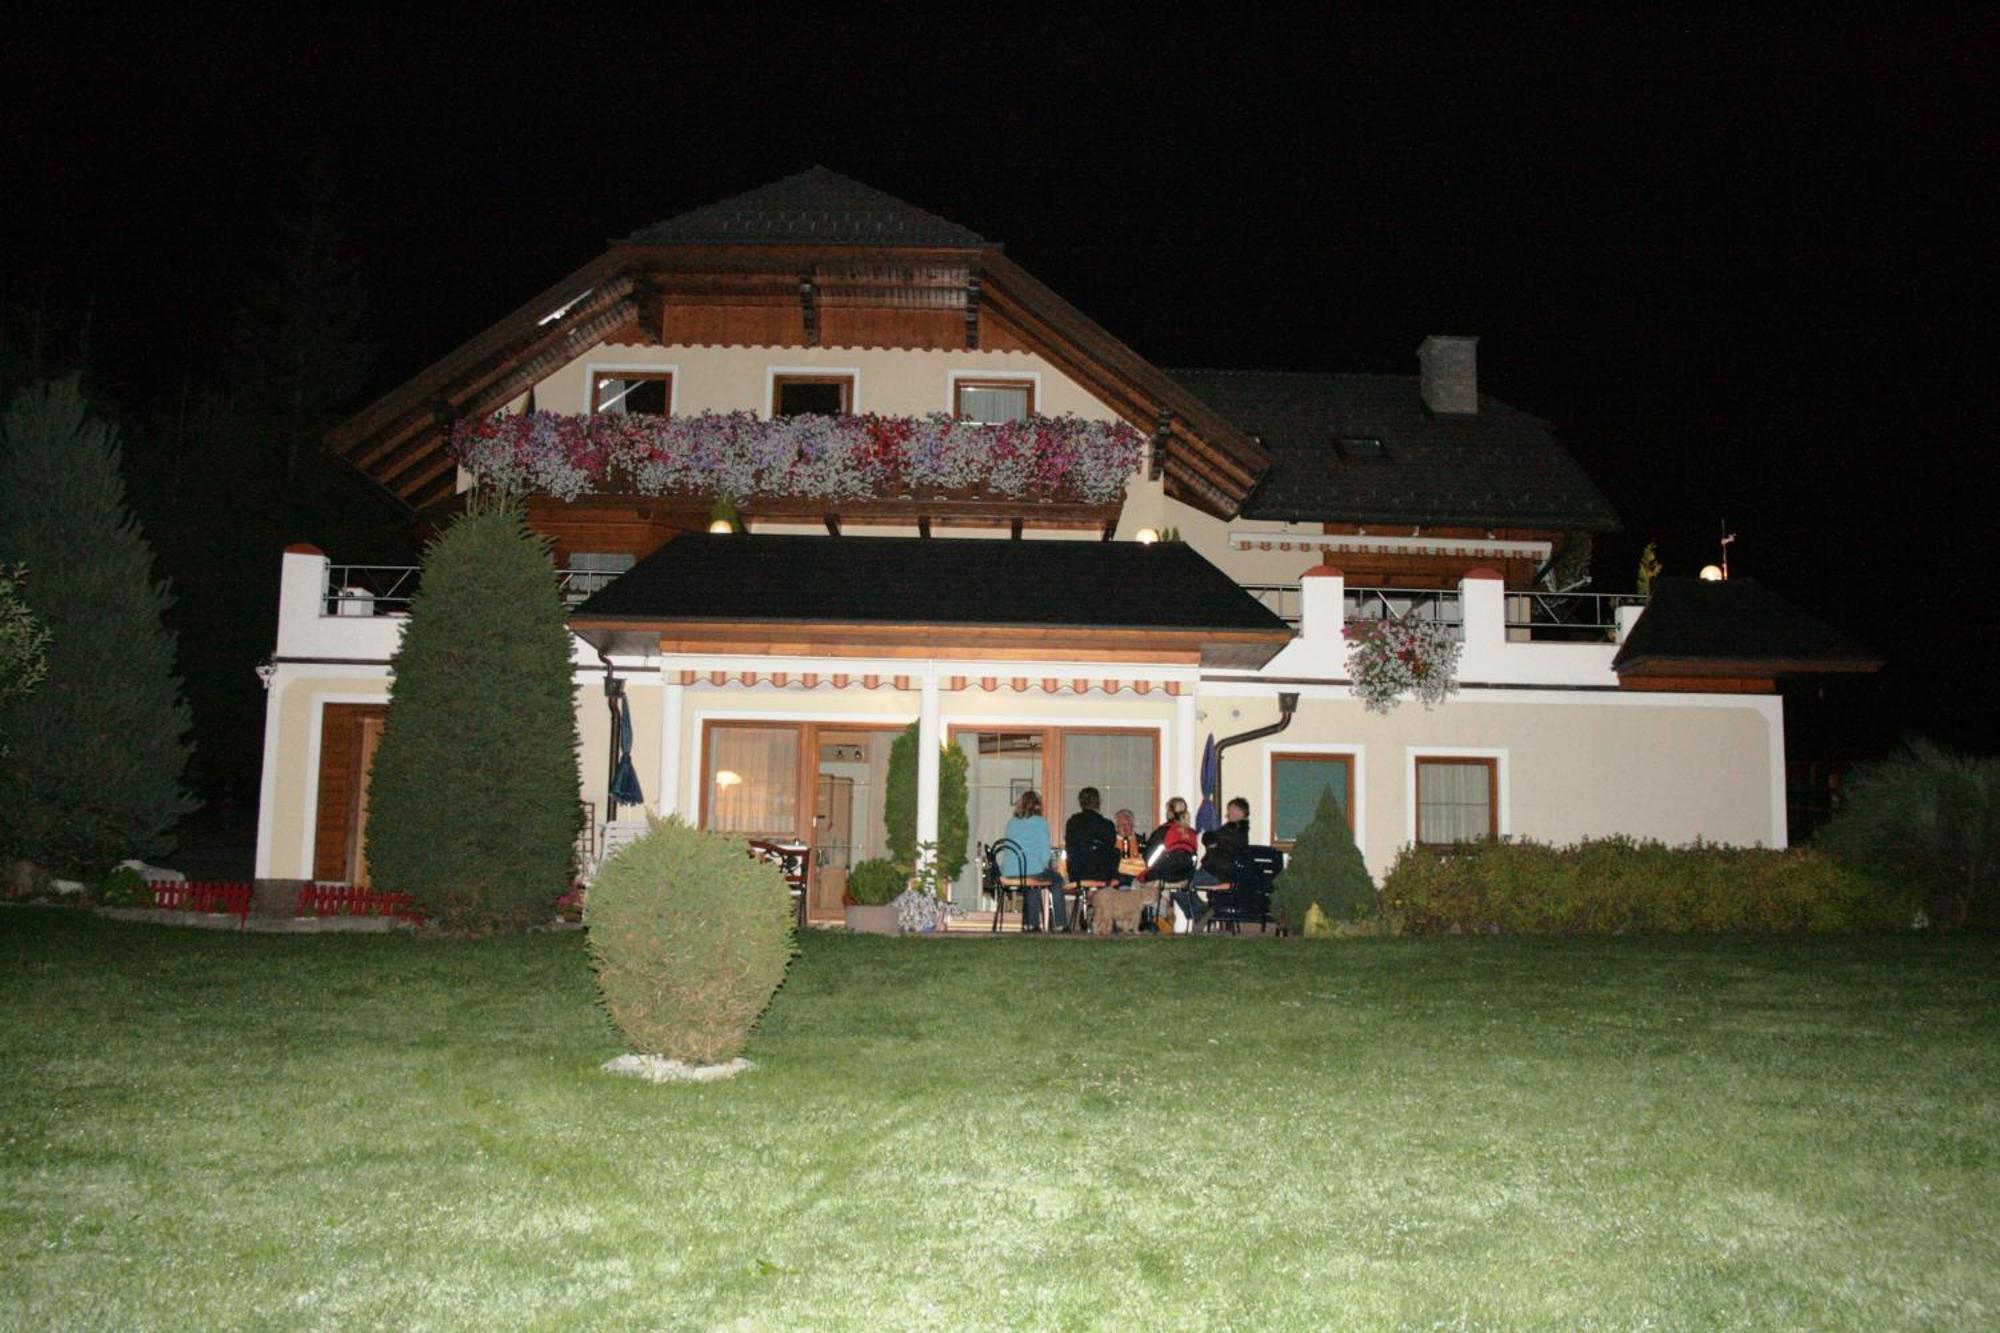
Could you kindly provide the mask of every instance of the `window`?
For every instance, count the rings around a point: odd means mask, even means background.
[[[1419,758],[1415,760],[1416,841],[1420,844],[1444,845],[1490,838],[1498,835],[1498,765],[1496,759],[1473,757]]]
[[[705,828],[765,838],[791,839],[799,836],[798,804],[800,733],[795,725],[745,726],[711,724],[707,738]]]
[[[619,575],[633,567],[636,558],[630,553],[596,553],[578,552],[570,555],[563,585],[565,601],[572,606],[608,585]]]
[[[998,424],[1021,420],[1035,411],[1033,381],[961,379],[954,381],[954,414],[959,418],[984,424]]]
[[[622,413],[666,415],[671,412],[673,375],[669,372],[593,371],[592,408],[593,413]]]
[[[847,416],[852,409],[854,379],[850,376],[822,376],[785,375],[775,377],[773,383],[772,416],[777,417],[801,415]]]
[[[1376,437],[1336,437],[1335,444],[1340,457],[1352,460],[1364,460],[1387,461],[1388,455],[1383,441]]]
[[[1271,837],[1273,845],[1290,847],[1315,814],[1322,793],[1329,789],[1352,828],[1353,814],[1353,756],[1344,754],[1282,753],[1271,754]]]

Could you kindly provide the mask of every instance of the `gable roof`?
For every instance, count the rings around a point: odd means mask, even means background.
[[[815,244],[961,247],[986,244],[979,234],[817,164],[808,170],[672,217],[613,242],[625,245],[698,244]]]
[[[1263,444],[1275,462],[1240,509],[1244,517],[1281,521],[1437,524],[1540,527],[1608,531],[1618,527],[1616,513],[1544,421],[1483,394],[1477,414],[1433,415],[1423,404],[1417,376],[1176,369],[1170,374]],[[1345,457],[1336,442],[1342,438],[1381,440],[1384,457]]]
[[[1613,660],[1613,668],[1621,675],[1743,675],[1784,676],[1873,672],[1882,666],[1880,657],[1754,580],[1742,578],[1720,581],[1663,578],[1653,582],[1651,599]]]
[[[774,535],[689,533],[668,543],[572,610],[571,623],[582,638],[602,646],[630,629],[675,626],[773,625],[905,628],[948,637],[957,630],[1056,632],[1035,641],[1061,642],[1101,631],[1126,632],[1141,649],[1200,641],[1204,662],[1256,666],[1275,654],[1292,637],[1291,627],[1191,548],[1178,543],[1139,544],[1095,541]]]

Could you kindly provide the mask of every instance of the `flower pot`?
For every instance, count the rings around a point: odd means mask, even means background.
[[[848,929],[861,933],[896,935],[901,933],[895,909],[888,905],[850,905],[844,908],[845,922]]]

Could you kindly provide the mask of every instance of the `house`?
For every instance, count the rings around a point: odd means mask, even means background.
[[[445,518],[478,474],[529,492],[529,521],[551,539],[571,603],[586,802],[599,838],[638,814],[611,801],[612,696],[628,705],[645,805],[718,829],[812,845],[812,913],[835,915],[848,866],[884,851],[881,818],[889,741],[914,721],[921,730],[918,839],[935,835],[940,747],[967,755],[973,837],[994,837],[1020,791],[1036,787],[1064,811],[1087,784],[1149,826],[1168,795],[1198,797],[1203,749],[1221,745],[1220,795],[1248,798],[1255,838],[1286,845],[1330,787],[1378,876],[1405,844],[1522,835],[1557,840],[1607,834],[1773,846],[1786,843],[1781,678],[1872,669],[1869,657],[1749,583],[1673,585],[1651,606],[1577,587],[1578,553],[1617,516],[1543,422],[1479,392],[1475,338],[1428,338],[1409,376],[1159,369],[970,230],[821,168],[637,231],[345,423],[329,445],[425,525]],[[354,568],[298,546],[286,552],[276,648],[269,665],[258,874],[366,881],[367,775],[414,570]],[[1350,687],[1344,627],[1357,618],[1425,623],[1460,646],[1455,697],[1371,711]],[[958,900],[982,906],[969,871]]]

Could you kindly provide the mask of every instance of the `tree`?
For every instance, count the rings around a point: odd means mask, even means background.
[[[153,576],[154,556],[126,503],[118,433],[91,414],[76,375],[21,390],[0,420],[0,563],[25,563],[24,601],[48,632],[45,680],[32,692],[0,703],[0,729],[12,751],[0,774],[0,850],[67,873],[94,873],[122,857],[145,857],[171,850],[173,825],[198,806],[181,782],[191,754],[190,714],[175,672],[175,641],[161,620],[173,598]]]
[[[0,565],[0,704],[27,694],[46,677],[48,632],[22,597],[20,588],[25,576],[25,565]],[[0,758],[7,754],[4,733],[0,733]]]
[[[1310,907],[1317,904],[1326,917],[1347,924],[1370,916],[1377,910],[1378,898],[1374,882],[1356,845],[1344,812],[1329,787],[1324,788],[1312,819],[1300,834],[1272,895],[1272,912],[1282,927],[1302,933]]]
[[[422,578],[401,643],[392,659],[390,707],[371,773],[367,856],[378,887],[413,894],[444,924],[459,929],[516,928],[545,917],[573,874],[573,845],[580,826],[578,743],[567,623],[546,541],[530,533],[515,502],[475,495],[467,509],[426,549]]]
[[[1909,739],[1902,751],[1876,763],[1857,767],[1845,784],[1845,805],[1814,840],[1819,848],[1885,885],[1909,886],[1921,893],[1931,920],[1943,927],[2000,921],[2000,757],[1963,755],[1922,737]]]
[[[919,724],[913,722],[892,742],[885,794],[885,837],[897,862],[915,872],[920,852],[916,834]],[[954,744],[940,753],[938,835],[935,853],[935,876],[944,883],[956,879],[966,865],[969,824],[966,754]]]

